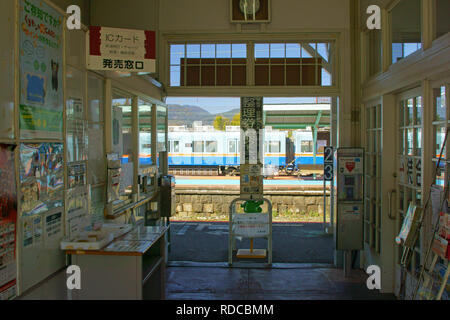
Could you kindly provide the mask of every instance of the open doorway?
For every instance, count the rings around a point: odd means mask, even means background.
[[[168,97],[166,101],[168,105],[169,131],[168,139],[169,149],[169,172],[176,176],[176,215],[172,217],[170,261],[223,262],[227,261],[228,221],[229,203],[239,196],[240,132],[240,97]],[[264,98],[265,135],[264,144],[264,195],[273,203],[273,262],[300,263],[333,263],[333,244],[332,237],[324,233],[323,223],[324,219],[323,147],[330,144],[331,98]],[[330,221],[328,211],[325,221]],[[261,244],[257,240],[254,247]],[[241,243],[245,247],[249,243]]]

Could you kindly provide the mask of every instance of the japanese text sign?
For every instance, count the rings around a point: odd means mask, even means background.
[[[156,54],[155,39],[155,31],[150,31],[123,29],[93,26],[91,25],[89,35],[89,45],[88,68],[95,70],[103,70],[129,72],[144,72],[151,73],[155,72],[155,58]]]

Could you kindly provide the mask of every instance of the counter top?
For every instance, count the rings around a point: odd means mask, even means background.
[[[111,242],[111,243],[99,250],[66,250],[66,254],[77,255],[114,255],[137,256],[143,255],[166,233],[169,227],[163,226],[138,226],[127,233]]]

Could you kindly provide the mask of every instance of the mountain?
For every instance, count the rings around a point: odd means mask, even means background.
[[[235,115],[240,113],[240,109],[238,108],[234,109],[233,109],[229,111],[222,113],[215,114],[215,116],[217,115],[221,115],[231,120],[233,117]]]
[[[168,115],[169,125],[187,125],[191,126],[194,121],[202,121],[203,125],[212,125],[214,120],[216,116],[220,115],[227,118],[231,120],[234,115],[240,113],[240,109],[236,108],[226,112],[216,113],[211,113],[200,107],[191,105],[184,105],[168,104]]]

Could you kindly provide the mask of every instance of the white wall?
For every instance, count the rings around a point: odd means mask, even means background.
[[[81,11],[81,22],[86,25],[89,25],[90,21],[90,3],[95,1],[97,0],[49,0],[53,3],[59,7],[64,11],[66,12],[68,6],[73,5],[77,5],[80,7]]]
[[[450,10],[450,1],[448,0],[438,0],[437,10],[436,15],[437,13],[437,26],[436,28],[439,33],[443,33],[448,32],[450,31],[450,20],[449,16]]]
[[[158,22],[158,17],[157,0],[91,0],[91,25],[109,27],[113,27],[131,29],[157,30]],[[185,2],[191,2],[190,0]]]
[[[284,31],[306,29],[304,30],[318,29],[349,29],[349,14],[348,10],[349,0],[271,0],[271,7],[272,21],[267,26],[267,31]],[[164,32],[171,31],[182,31],[186,32],[199,31],[223,31],[227,30],[231,31],[235,30],[235,25],[230,23],[230,0],[164,0],[160,2],[160,30]]]
[[[241,24],[242,28],[238,28],[236,24],[230,23],[230,0],[159,0],[159,29],[160,33],[159,50],[159,77],[164,83],[168,83],[166,60],[168,54],[164,38],[180,33],[187,40],[191,40],[194,36],[198,39],[219,39],[227,36],[236,39],[241,35],[248,38],[266,33],[269,38],[283,40],[283,34],[295,37],[296,33],[300,41],[306,32],[310,38],[314,38],[314,34],[335,33],[340,33],[339,61],[340,71],[339,77],[340,83],[340,115],[339,119],[341,131],[339,135],[340,146],[350,145],[351,123],[351,82],[350,19],[350,0],[271,0],[271,22],[263,25],[257,24]],[[203,95],[208,89],[208,95],[220,95],[220,89],[209,88],[201,91]],[[300,95],[305,94],[307,88],[293,89],[292,94]],[[275,94],[280,89],[270,88],[265,94]],[[250,94],[251,91],[241,90],[239,94]]]

